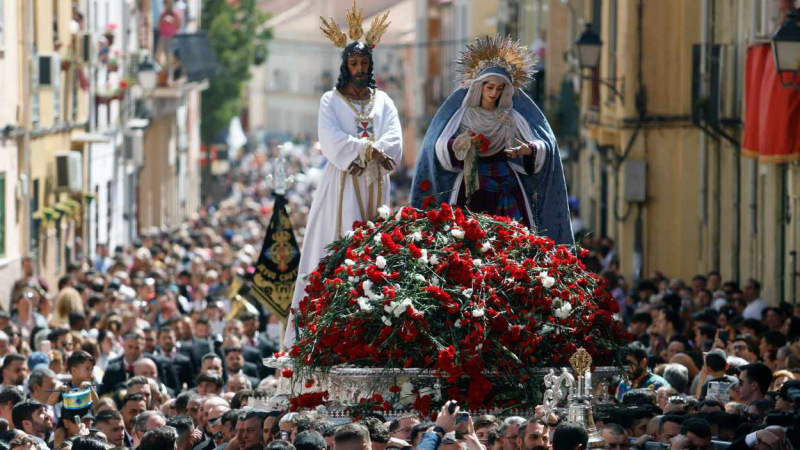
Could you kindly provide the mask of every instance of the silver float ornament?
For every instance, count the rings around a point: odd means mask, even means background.
[[[286,191],[288,185],[294,182],[294,176],[287,176],[286,171],[284,154],[287,146],[279,145],[278,148],[278,155],[272,167],[273,173],[266,176],[267,187],[272,187],[276,195],[285,195]],[[292,143],[288,143],[290,147]]]
[[[570,363],[576,376],[575,382],[570,390],[568,412],[568,421],[579,424],[589,433],[588,449],[597,449],[604,448],[605,444],[604,440],[596,428],[592,414],[592,406],[593,395],[590,383],[587,383],[587,373],[590,369],[592,364],[592,359],[589,353],[583,348],[579,348],[576,352],[570,359]]]

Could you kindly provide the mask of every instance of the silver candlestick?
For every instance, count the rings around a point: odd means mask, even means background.
[[[285,195],[288,186],[295,181],[294,176],[287,176],[285,164],[285,155],[286,147],[282,145],[277,146],[278,154],[272,168],[273,173],[267,175],[266,180],[268,187],[272,187],[276,195]]]

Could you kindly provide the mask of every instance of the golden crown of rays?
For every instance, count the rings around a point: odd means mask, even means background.
[[[348,33],[350,38],[353,42],[357,42],[364,36],[365,40],[364,43],[373,48],[379,43],[381,38],[386,32],[391,22],[387,22],[389,11],[382,14],[378,14],[373,20],[369,31],[365,35],[362,27],[363,17],[363,9],[357,9],[355,0],[352,7],[346,10],[346,16],[348,24]],[[347,45],[347,36],[332,17],[327,20],[321,16],[322,25],[320,28],[325,36],[332,41],[335,46],[343,48]]]
[[[464,85],[468,85],[485,70],[491,67],[499,67],[508,73],[515,88],[522,88],[532,81],[535,61],[534,55],[524,46],[520,45],[520,41],[514,41],[509,37],[503,38],[499,36],[478,38],[471,44],[467,44],[467,50],[461,53],[460,58],[456,60],[456,71],[459,75],[458,81]]]

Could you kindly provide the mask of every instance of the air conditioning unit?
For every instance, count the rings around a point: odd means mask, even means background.
[[[45,86],[51,87],[58,84],[58,78],[60,75],[60,66],[59,55],[56,53],[38,53],[38,84],[40,87]]]
[[[143,164],[143,132],[140,130],[133,129],[135,130],[129,130],[124,134],[123,155],[125,160],[134,163],[137,167],[141,167]]]
[[[83,183],[82,168],[82,153],[78,151],[65,151],[56,153],[56,191],[81,192]]]

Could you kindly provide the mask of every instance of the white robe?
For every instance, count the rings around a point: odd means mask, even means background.
[[[357,138],[355,114],[348,104],[335,92],[329,91],[322,96],[320,103],[318,134],[322,152],[327,161],[321,181],[314,195],[309,213],[291,309],[296,310],[305,293],[307,275],[318,267],[319,260],[326,255],[325,248],[339,236],[344,236],[352,227],[353,222],[370,220],[377,215],[377,208],[390,202],[390,178],[388,173],[383,175],[383,187],[382,198],[377,199],[377,187],[374,188],[372,203],[376,210],[366,213],[371,217],[362,217],[351,174],[346,176],[341,208],[341,230],[336,230],[342,174],[359,155],[366,142],[367,138]],[[399,164],[402,157],[402,132],[396,108],[386,93],[377,90],[371,117],[373,118],[375,138],[374,146],[382,150]],[[366,172],[357,177],[364,209],[370,203]],[[295,341],[294,314],[290,313],[284,341],[287,351]]]

